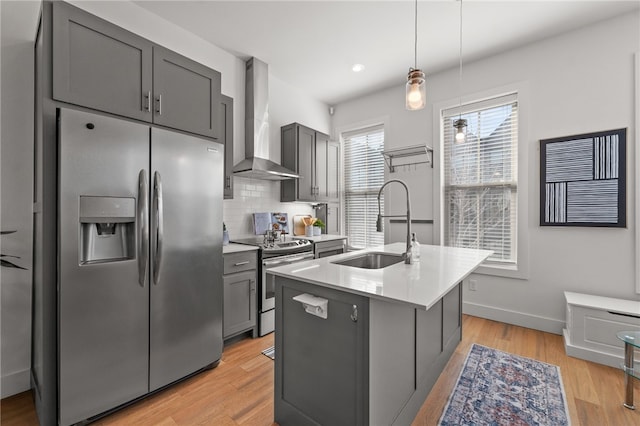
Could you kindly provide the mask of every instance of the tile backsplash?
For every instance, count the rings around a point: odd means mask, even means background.
[[[280,202],[280,182],[235,176],[234,181],[234,199],[224,200],[223,217],[231,238],[239,238],[254,235],[252,213],[259,212],[288,212],[290,229],[292,229],[292,220],[294,215],[306,214],[315,215],[311,204],[300,202]]]

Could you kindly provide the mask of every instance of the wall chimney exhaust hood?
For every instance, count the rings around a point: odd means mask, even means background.
[[[268,180],[281,180],[299,178],[298,174],[268,159],[269,153],[269,132],[268,97],[268,65],[256,58],[251,58],[246,63],[245,104],[245,159],[233,167],[233,175]]]

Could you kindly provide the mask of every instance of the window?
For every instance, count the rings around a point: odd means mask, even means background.
[[[450,246],[493,250],[494,254],[488,259],[488,263],[517,264],[517,249],[518,149],[518,109],[517,94],[512,94],[443,111],[443,127],[444,185],[443,226],[444,244]],[[459,118],[460,113],[468,122],[466,142],[455,143],[453,121]]]
[[[384,126],[376,126],[342,134],[344,150],[344,194],[345,226],[350,246],[354,248],[364,248],[384,244],[384,234],[376,231],[375,227],[378,211],[377,193],[384,182],[384,157],[380,154],[384,149]],[[381,208],[384,212],[384,203],[381,197]]]

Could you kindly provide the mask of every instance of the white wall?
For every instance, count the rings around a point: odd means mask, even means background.
[[[33,138],[33,50],[40,1],[23,1],[13,2],[2,0],[0,4],[2,45],[1,87],[2,91],[2,194],[2,229],[17,229],[18,233],[2,237],[2,252],[21,256],[20,265],[27,267],[29,271],[1,269],[2,278],[1,321],[2,326],[1,375],[2,397],[29,389],[31,302],[31,245]],[[143,9],[132,3],[124,1],[69,1],[73,4],[139,35],[217,70],[222,73],[222,93],[234,98],[234,158],[237,163],[244,157],[244,61]],[[272,135],[277,135],[271,154],[271,159],[280,159],[279,130],[281,125],[299,121],[322,131],[328,131],[330,121],[327,106],[301,93],[296,89],[274,78],[270,78]],[[311,213],[310,204],[279,203],[279,184],[260,181],[252,187],[251,180],[239,178],[236,187],[236,199],[224,202],[224,218],[235,225],[230,227],[231,233],[245,229],[252,211],[286,211],[292,214]]]
[[[18,232],[0,237],[1,253],[20,257],[20,259],[4,258],[28,270],[0,267],[1,304],[0,327],[0,359],[2,378],[0,385],[0,395],[4,397],[29,387],[31,312],[32,234],[33,140],[33,44],[39,7],[39,2],[13,2],[1,1],[0,5],[1,51],[0,63],[1,89],[0,122],[1,156],[1,179],[0,229],[4,231],[13,230]]]
[[[527,279],[515,279],[476,274],[471,277],[478,281],[478,291],[472,292],[465,285],[464,298],[466,312],[507,322],[559,333],[564,325],[564,290],[636,300],[640,299],[634,290],[634,270],[638,255],[634,242],[635,222],[634,158],[636,151],[634,109],[634,53],[640,50],[640,11],[624,15],[464,66],[463,85],[465,97],[519,82],[528,88],[528,116],[521,117],[528,123],[528,137],[520,141],[520,155],[527,155],[528,224],[530,273]],[[627,229],[606,228],[539,227],[539,139],[627,127]],[[417,135],[429,140],[439,153],[438,141],[434,139],[433,105],[458,99],[458,68],[427,77],[428,107],[418,113],[402,110],[403,87],[399,86],[336,106],[333,125],[337,128],[374,117],[388,115],[391,125],[386,137],[389,145],[413,144]],[[427,173],[417,185],[411,182],[412,198],[431,182]]]

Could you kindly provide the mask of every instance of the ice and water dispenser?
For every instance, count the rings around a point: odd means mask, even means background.
[[[80,243],[81,264],[117,261],[135,258],[135,198],[88,196],[80,196]]]

